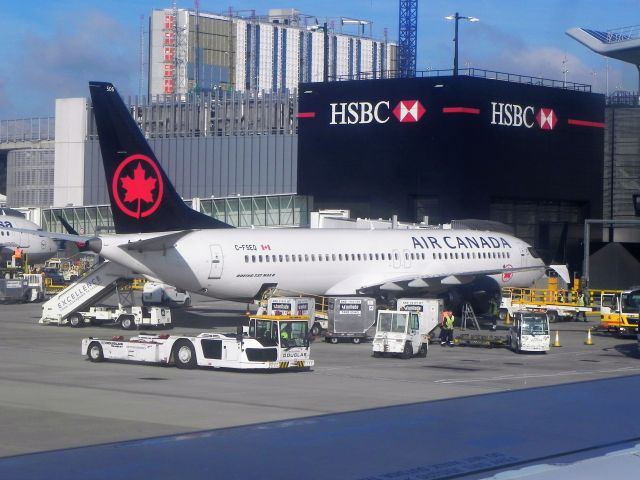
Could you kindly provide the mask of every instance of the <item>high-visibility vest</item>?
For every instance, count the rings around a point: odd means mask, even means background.
[[[454,318],[454,316],[452,315],[445,317],[445,329],[449,330],[453,330]]]
[[[21,259],[22,257],[22,249],[18,247],[18,248],[15,249],[14,255],[16,259]]]

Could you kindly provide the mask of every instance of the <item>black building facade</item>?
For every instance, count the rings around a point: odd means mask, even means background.
[[[315,208],[349,208],[353,216],[388,218],[394,214],[407,221],[421,221],[425,215],[434,223],[466,218],[491,219],[511,225],[517,235],[541,249],[549,260],[555,255],[564,230],[569,233],[569,248],[581,238],[583,219],[602,217],[602,194],[604,122],[604,96],[581,91],[465,76],[302,84],[300,88],[298,172],[298,194],[313,195]]]

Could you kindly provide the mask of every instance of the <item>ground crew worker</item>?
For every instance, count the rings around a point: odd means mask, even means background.
[[[441,339],[441,345],[450,344],[448,345],[453,346],[453,334],[454,316],[451,311],[444,312],[444,317],[443,321],[442,330],[445,333]]]
[[[495,331],[497,330],[497,322],[499,309],[498,306],[498,302],[497,298],[493,297],[492,297],[489,302],[489,314],[491,318],[492,322],[492,330]]]
[[[576,305],[579,307],[584,307],[585,305],[585,297],[583,292],[579,292],[578,297],[577,295]],[[587,322],[586,312],[578,312],[577,319],[579,319],[581,315],[582,317],[583,322]]]
[[[289,339],[289,334],[287,330],[285,325],[281,325],[281,329],[280,334],[281,340],[285,340],[285,341]]]

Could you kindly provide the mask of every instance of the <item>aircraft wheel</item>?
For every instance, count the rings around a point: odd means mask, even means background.
[[[68,319],[69,325],[73,328],[80,328],[84,326],[84,320],[83,316],[79,313],[76,313],[71,315]]]
[[[191,342],[184,339],[182,339],[177,341],[173,349],[174,360],[177,368],[184,369],[192,369],[196,367],[197,363],[195,350]]]
[[[90,361],[95,362],[103,362],[104,358],[102,346],[97,342],[92,342],[89,346],[87,350],[87,355]]]

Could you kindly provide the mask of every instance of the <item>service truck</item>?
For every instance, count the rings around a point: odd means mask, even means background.
[[[314,364],[314,360],[310,359],[310,347],[308,335],[308,319],[294,316],[251,316],[247,327],[234,333],[202,333],[196,336],[182,335],[163,335],[141,334],[126,340],[121,336],[105,339],[89,337],[82,340],[82,354],[87,356],[92,362],[98,362],[108,359],[163,364],[173,364],[180,369],[191,369],[199,366],[206,367],[234,369],[310,369]]]
[[[640,289],[631,289],[633,290],[602,292],[600,295],[600,312],[601,320],[598,329],[604,331],[616,333],[622,336],[631,336],[639,333],[640,293]]]
[[[399,355],[402,359],[407,359],[413,356],[425,357],[428,352],[429,334],[438,323],[443,311],[443,299],[420,299],[422,310],[410,307],[417,305],[415,299],[407,299],[406,303],[398,301],[398,305],[404,304],[403,310],[379,310],[377,314],[376,331],[372,344],[373,356],[378,357],[385,355]]]
[[[186,308],[191,306],[191,298],[188,292],[170,285],[158,282],[146,282],[142,289],[142,303],[146,306],[184,307]]]
[[[547,352],[550,348],[550,343],[549,320],[546,313],[526,310],[513,312],[513,325],[508,329],[507,340],[508,345],[515,353],[524,352]]]
[[[127,308],[120,305],[116,307],[110,306],[94,306],[85,311],[74,312],[68,318],[68,324],[74,328],[84,327],[88,323],[92,325],[116,325],[126,330],[130,330],[142,327],[171,327],[171,313],[170,309],[162,307],[146,307],[134,306]]]
[[[357,344],[366,339],[367,339],[367,331],[374,325],[376,318],[376,299],[367,297],[329,297],[327,313],[328,323],[327,329],[325,333],[325,341],[336,344],[342,339],[348,339]]]

